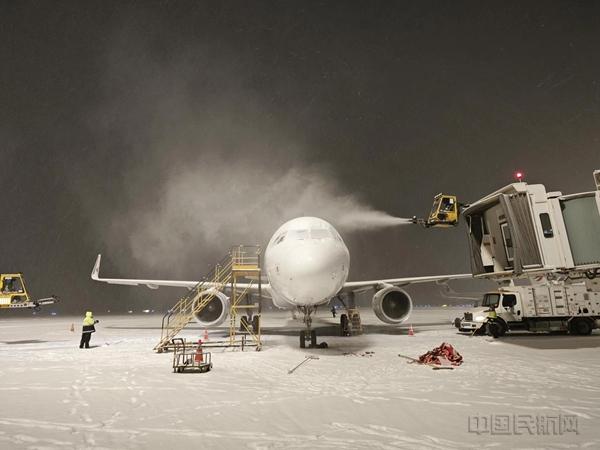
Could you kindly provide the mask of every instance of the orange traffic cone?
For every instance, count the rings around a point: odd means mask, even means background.
[[[74,332],[75,331],[74,328],[74,324],[72,323],[70,328],[70,332]]]
[[[204,338],[203,336],[204,341],[208,341],[209,339],[209,337],[207,329],[205,329],[204,332]]]
[[[198,341],[198,345],[194,358],[195,362],[200,363],[198,362],[203,362],[202,339]]]
[[[409,336],[414,336],[414,331],[411,323],[408,333]]]

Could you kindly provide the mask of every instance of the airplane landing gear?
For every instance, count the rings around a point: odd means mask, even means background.
[[[322,342],[321,344],[317,344],[317,338],[316,331],[311,328],[312,323],[312,319],[311,314],[316,311],[316,307],[310,306],[308,307],[299,307],[300,311],[302,312],[304,316],[303,320],[306,326],[306,329],[300,332],[300,348],[306,348],[307,341],[310,341],[309,348],[327,348],[327,342]]]

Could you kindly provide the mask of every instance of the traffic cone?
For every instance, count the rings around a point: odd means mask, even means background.
[[[72,323],[70,327],[70,332],[74,332],[75,331],[74,328],[74,323]]]
[[[414,331],[411,323],[408,333],[409,336],[414,336]]]
[[[204,330],[204,335],[203,337],[204,341],[208,341],[209,339],[209,337],[207,329]]]
[[[200,363],[198,362],[203,362],[203,355],[202,344],[202,340],[200,340],[199,339],[198,344],[194,358],[195,362]]]

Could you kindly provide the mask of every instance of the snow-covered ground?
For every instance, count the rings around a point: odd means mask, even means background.
[[[121,448],[408,448],[600,448],[600,333],[587,337],[535,335],[518,335],[497,340],[459,335],[449,322],[461,311],[449,309],[419,309],[412,316],[416,336],[408,336],[408,325],[399,328],[382,325],[369,311],[362,312],[367,335],[349,338],[335,336],[334,322],[324,311],[315,322],[329,345],[328,349],[299,349],[297,331],[301,325],[282,313],[265,313],[264,351],[213,351],[214,370],[204,374],[176,374],[171,371],[172,355],[151,352],[160,334],[160,315],[96,317],[102,321],[92,339],[92,350],[78,349],[81,318],[39,317],[12,319],[7,312],[0,319],[0,449]],[[437,370],[408,363],[397,354],[417,356],[445,341],[453,344],[466,360],[457,370]],[[201,336],[204,330],[192,327],[182,334],[192,339]],[[288,370],[300,363],[308,355],[318,355],[289,375]],[[76,332],[68,330],[74,321]]]

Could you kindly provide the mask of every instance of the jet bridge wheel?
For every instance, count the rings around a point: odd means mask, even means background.
[[[569,333],[577,335],[591,335],[593,328],[590,320],[586,318],[575,318],[570,321],[569,326]]]

